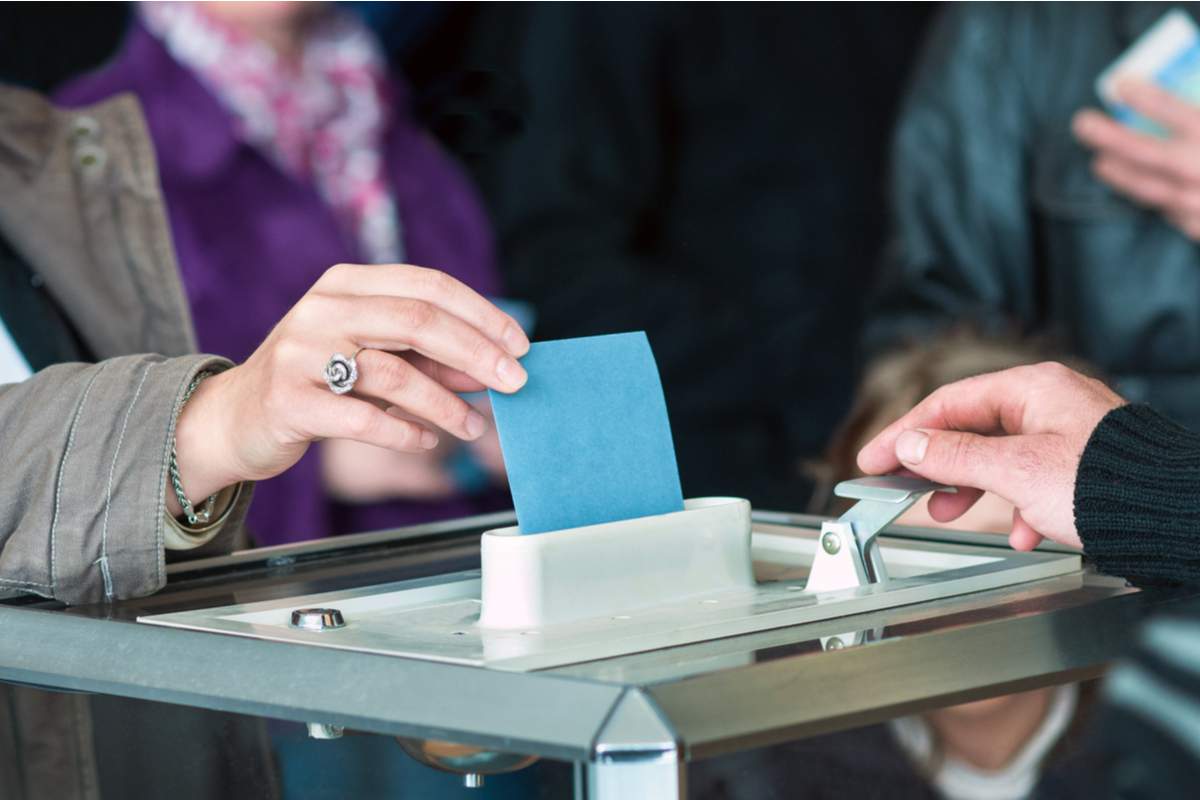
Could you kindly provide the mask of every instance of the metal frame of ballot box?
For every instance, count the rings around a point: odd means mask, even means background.
[[[22,595],[0,598],[0,680],[55,689],[108,694],[412,739],[435,740],[576,763],[576,797],[590,800],[671,799],[685,797],[688,762],[870,724],[907,714],[996,695],[1095,677],[1129,642],[1133,628],[1148,610],[1181,598],[1139,591],[1084,567],[1020,583],[832,618],[533,669],[501,669],[140,623],[138,617],[183,613],[433,578],[478,569],[480,532],[514,522],[511,514],[495,515],[250,551],[169,566],[169,586],[153,597],[107,605],[70,607]],[[1005,537],[892,526],[882,532],[884,548],[889,541],[1007,553]],[[819,538],[821,518],[777,512],[755,512],[755,528]],[[1071,557],[1065,549],[1048,547],[1047,556]]]

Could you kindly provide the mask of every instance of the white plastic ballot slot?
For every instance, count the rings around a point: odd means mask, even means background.
[[[611,616],[727,589],[753,589],[755,585],[751,555],[751,507],[746,499],[716,497],[687,500],[683,511],[532,535],[521,535],[516,526],[484,532],[481,544],[481,627],[497,629],[535,629],[590,618]]]
[[[593,618],[619,617],[623,613],[679,602],[691,597],[738,589],[753,590],[755,586],[751,548],[751,506],[746,499],[717,497],[686,500],[684,511],[524,536],[516,526],[486,531],[481,538],[481,627],[493,629],[536,629]],[[909,476],[881,476],[842,482],[835,488],[836,495],[860,501],[838,520],[825,522],[806,589],[810,593],[832,591],[888,581],[886,569],[879,553],[877,536],[886,526],[928,492],[956,489]]]

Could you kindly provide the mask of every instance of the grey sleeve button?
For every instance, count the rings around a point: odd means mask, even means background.
[[[74,150],[74,160],[77,168],[87,173],[96,174],[102,170],[107,160],[107,153],[103,148],[92,144],[81,144]]]
[[[95,139],[100,134],[100,126],[97,120],[93,117],[86,115],[81,115],[72,119],[70,136],[73,141],[78,141],[84,139]]]

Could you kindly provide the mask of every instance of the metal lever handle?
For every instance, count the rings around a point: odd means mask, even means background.
[[[807,587],[807,591],[826,591],[871,583],[886,583],[887,573],[876,538],[881,531],[914,504],[922,496],[931,491],[957,492],[956,488],[909,476],[876,476],[840,482],[834,489],[835,495],[860,501],[835,522],[828,522],[823,525],[820,546],[817,550]],[[853,547],[843,552],[842,543],[845,538],[852,538]]]
[[[956,488],[909,476],[873,476],[840,482],[834,489],[835,496],[860,500],[837,521],[851,525],[861,555],[873,572],[873,582],[886,582],[887,576],[876,538],[881,531],[913,505],[925,494],[932,491],[957,492]]]

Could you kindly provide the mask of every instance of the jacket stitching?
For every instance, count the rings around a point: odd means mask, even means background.
[[[147,167],[140,145],[144,145],[147,139],[133,128],[134,122],[130,115],[121,115],[114,125],[124,144],[124,152],[129,160],[129,170],[134,186],[134,193],[138,201],[135,205],[141,216],[141,224],[135,229],[146,233],[143,237],[133,237],[134,226],[120,224],[127,212],[114,196],[112,204],[113,216],[121,245],[122,254],[141,300],[154,313],[148,324],[158,326],[162,315],[174,310],[186,320],[189,312],[177,302],[172,302],[169,290],[159,281],[147,280],[141,265],[146,261],[136,255],[135,238],[148,248],[152,264],[169,264],[178,268],[174,252],[163,247],[164,242],[169,243],[169,223],[161,216],[155,216],[155,202],[144,197],[144,187],[156,187],[156,176],[150,175],[151,169]],[[183,352],[191,351],[194,347],[185,334],[183,344]],[[177,332],[171,327],[172,336]]]
[[[51,584],[15,579],[8,579],[0,578],[0,584],[6,584],[20,586],[33,586],[47,588],[51,588]]]
[[[112,492],[116,466],[127,430],[129,420],[133,410],[136,405],[149,374],[155,365],[151,363],[146,367],[125,415],[110,467],[106,494],[104,518],[101,541],[101,556],[96,563],[100,567],[104,581],[105,593],[107,599],[111,600],[113,596],[112,580],[107,551],[107,537],[110,514]]]
[[[89,381],[74,414],[69,431],[67,444],[60,464],[57,485],[55,491],[54,512],[51,525],[50,536],[50,568],[50,583],[36,585],[47,586],[56,594],[57,573],[56,542],[57,525],[60,514],[60,505],[62,490],[67,464],[72,448],[78,424],[91,391],[100,374],[104,371],[106,364],[102,362]]]

